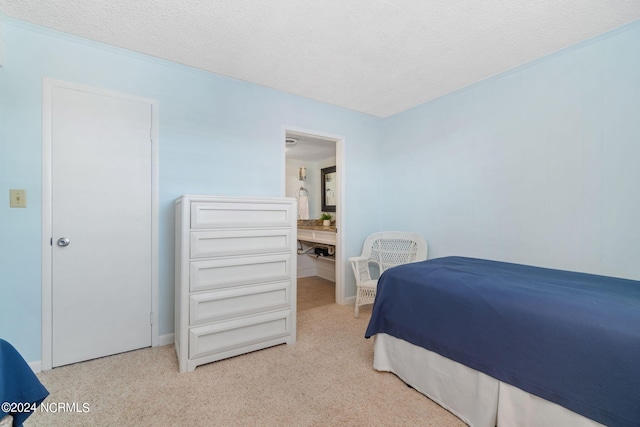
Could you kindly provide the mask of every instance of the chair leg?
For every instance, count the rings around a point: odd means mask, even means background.
[[[355,310],[354,317],[357,318],[359,317],[360,296],[360,289],[357,289],[356,295]]]

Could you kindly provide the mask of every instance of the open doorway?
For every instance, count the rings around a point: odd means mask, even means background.
[[[344,204],[342,198],[343,178],[342,151],[344,138],[319,132],[290,128],[286,128],[284,137],[285,141],[285,196],[298,199],[298,269],[297,274],[298,280],[299,310],[334,302],[344,304],[342,253],[343,222],[342,217]],[[331,216],[330,222],[323,222],[322,217]]]

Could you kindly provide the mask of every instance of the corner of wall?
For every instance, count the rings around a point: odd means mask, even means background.
[[[167,334],[159,336],[158,341],[158,346],[163,346],[167,345],[174,344],[175,340],[174,333],[169,333],[171,334]]]

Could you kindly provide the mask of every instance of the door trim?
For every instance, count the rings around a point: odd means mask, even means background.
[[[346,227],[344,219],[344,213],[345,203],[344,199],[345,177],[345,164],[344,153],[345,137],[329,133],[292,126],[285,125],[282,129],[281,143],[282,147],[282,194],[286,195],[286,145],[285,141],[287,132],[301,133],[334,141],[336,145],[336,163],[337,169],[336,179],[337,181],[336,196],[337,203],[335,216],[338,225],[336,236],[336,260],[335,269],[336,273],[335,294],[336,303],[340,305],[347,305],[350,301],[345,294],[346,290],[345,283],[346,278],[343,259],[344,249],[344,239]]]
[[[151,209],[152,213],[151,224],[151,305],[152,309],[151,342],[153,347],[159,345],[159,329],[158,313],[159,309],[158,284],[159,245],[158,234],[158,215],[159,173],[158,169],[159,159],[158,147],[159,143],[158,121],[159,117],[159,104],[158,100],[140,97],[118,92],[47,78],[43,78],[42,105],[42,234],[41,261],[42,283],[41,356],[41,370],[52,370],[52,314],[52,247],[51,243],[52,233],[52,129],[53,88],[57,87],[141,102],[151,105]]]

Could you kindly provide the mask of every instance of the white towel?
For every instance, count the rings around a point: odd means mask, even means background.
[[[308,220],[309,218],[309,211],[308,196],[299,196],[298,199],[298,219],[303,220]]]

